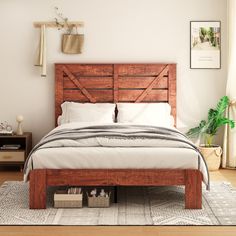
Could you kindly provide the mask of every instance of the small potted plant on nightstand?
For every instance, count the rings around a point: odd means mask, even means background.
[[[206,161],[209,170],[218,170],[220,166],[221,160],[222,148],[218,145],[213,144],[213,141],[214,137],[217,133],[220,127],[225,125],[228,124],[230,128],[234,128],[235,124],[235,122],[225,117],[225,113],[226,109],[229,105],[229,99],[226,95],[220,99],[220,100],[217,105],[216,109],[210,109],[208,113],[208,117],[207,120],[202,120],[198,126],[194,128],[192,128],[187,132],[187,136],[190,138],[199,137],[204,136],[205,143],[201,145],[200,145],[199,149],[203,156]]]

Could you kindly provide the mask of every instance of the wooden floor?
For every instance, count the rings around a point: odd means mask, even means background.
[[[206,236],[214,235],[215,236],[231,236],[236,235],[236,226],[0,226],[0,236],[11,236],[15,235],[19,236],[24,235],[31,236],[35,235],[39,236],[41,235],[60,236],[64,235],[69,236],[113,236],[139,236],[143,235],[148,236],[181,236],[185,236],[189,235],[193,236],[197,235]],[[236,170],[222,170],[218,171],[209,173],[212,181],[224,181],[231,182],[236,188]],[[0,184],[6,181],[22,180],[22,173],[17,171],[9,170],[0,170]]]

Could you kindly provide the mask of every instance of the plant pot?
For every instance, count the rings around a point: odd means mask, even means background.
[[[219,169],[221,162],[222,148],[220,146],[214,145],[210,147],[206,147],[205,145],[200,145],[199,149],[205,160],[207,164],[209,172],[210,171],[215,171]]]

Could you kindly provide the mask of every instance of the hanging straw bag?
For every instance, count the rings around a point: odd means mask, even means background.
[[[74,25],[70,31],[70,33],[68,34],[63,34],[62,39],[62,52],[66,54],[80,54],[82,53],[82,49],[84,42],[84,34],[78,34],[77,26],[76,28]],[[73,28],[77,29],[76,30],[76,33],[73,33]]]

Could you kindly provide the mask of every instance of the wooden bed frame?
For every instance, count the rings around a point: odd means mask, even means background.
[[[57,119],[61,112],[61,104],[65,101],[90,102],[95,103],[110,102],[114,103],[121,102],[168,102],[172,108],[172,114],[176,121],[176,64],[55,64],[55,121],[57,126]],[[32,209],[42,209],[46,208],[46,194],[48,186],[152,186],[185,185],[185,208],[190,209],[201,209],[202,205],[202,174],[199,170],[185,169],[106,169],[36,169],[30,172],[30,196],[29,207]]]

